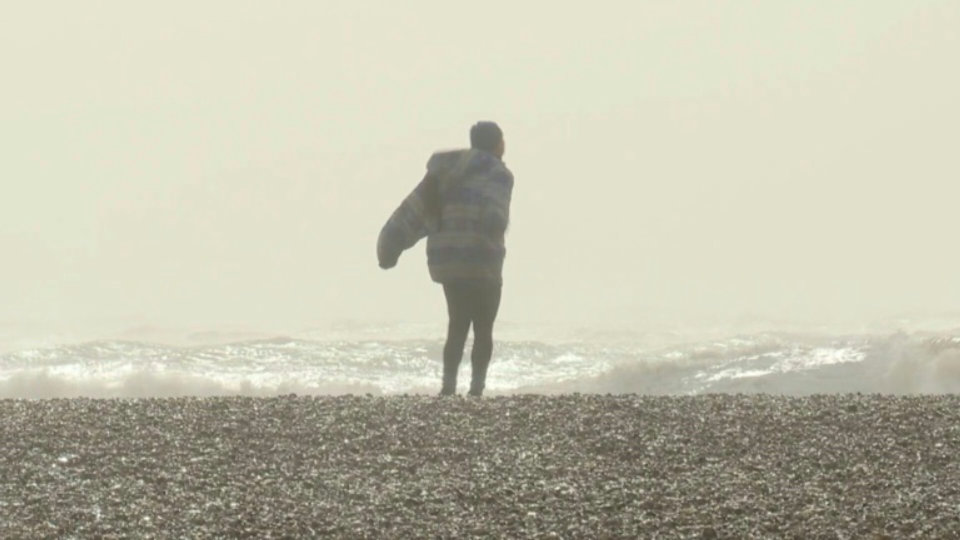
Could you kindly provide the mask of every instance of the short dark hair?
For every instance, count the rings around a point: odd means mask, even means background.
[[[503,139],[503,134],[501,129],[495,122],[485,121],[481,121],[473,125],[470,131],[470,137],[471,147],[491,152],[495,152]]]

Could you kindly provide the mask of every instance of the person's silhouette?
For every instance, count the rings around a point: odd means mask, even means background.
[[[381,268],[392,268],[402,252],[427,235],[428,267],[433,280],[443,285],[449,318],[446,342],[444,347],[442,395],[455,395],[459,368],[466,339],[472,325],[474,333],[474,343],[471,355],[472,373],[469,395],[482,396],[493,347],[493,328],[500,304],[505,241],[514,177],[502,161],[505,145],[502,130],[494,122],[479,122],[470,129],[471,149],[435,153],[428,162],[426,176],[393,214],[383,228],[378,239],[378,257]]]

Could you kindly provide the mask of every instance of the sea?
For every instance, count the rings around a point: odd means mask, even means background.
[[[760,393],[794,395],[833,393],[933,394],[960,392],[960,317],[930,322],[900,321],[845,329],[779,324],[759,324],[692,328],[627,325],[498,323],[494,355],[487,382],[487,395],[569,393],[687,395],[718,393]],[[0,398],[35,399],[62,398],[131,398],[193,396],[361,395],[436,394],[439,389],[444,328],[441,320],[433,323],[339,321],[289,332],[257,331],[246,328],[182,328],[136,327],[83,335],[62,331],[52,332],[12,324],[0,325]],[[470,369],[468,341],[460,373],[461,393],[466,391]]]

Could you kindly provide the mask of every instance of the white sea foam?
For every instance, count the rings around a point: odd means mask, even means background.
[[[537,392],[622,392],[665,393],[744,392],[803,393],[859,391],[868,392],[960,392],[960,336],[952,333],[827,336],[766,333],[700,340],[689,340],[639,335],[634,339],[600,339],[596,337],[533,342],[499,337],[487,383],[488,393]],[[124,397],[198,395],[245,395],[375,393],[434,393],[439,385],[443,341],[439,339],[369,339],[388,332],[362,330],[352,339],[340,334],[334,339],[275,338],[188,346],[112,340],[23,349],[0,354],[0,397]],[[461,370],[462,388],[470,378],[470,346],[468,342]]]

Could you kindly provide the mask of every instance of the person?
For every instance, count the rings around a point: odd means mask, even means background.
[[[502,160],[505,150],[503,132],[495,122],[477,122],[470,130],[470,149],[434,153],[428,161],[426,176],[393,213],[381,230],[377,244],[379,266],[385,269],[395,267],[402,252],[427,236],[427,255],[429,272],[433,281],[442,284],[448,312],[448,329],[443,354],[442,396],[456,394],[458,373],[467,337],[472,325],[474,338],[471,354],[471,380],[468,395],[481,396],[484,390],[493,347],[493,327],[500,305],[502,286],[502,272],[505,255],[505,234],[508,226],[514,177]]]

